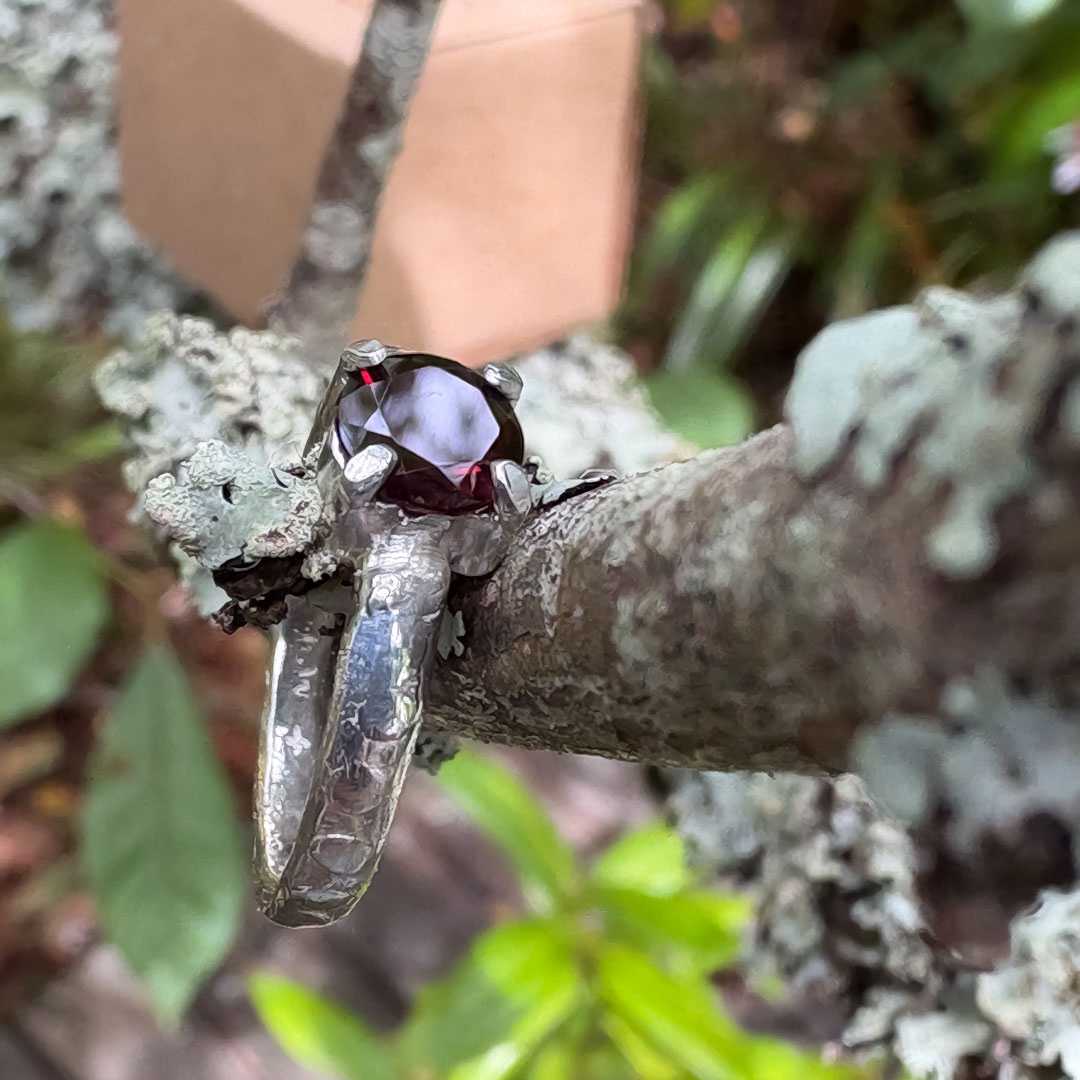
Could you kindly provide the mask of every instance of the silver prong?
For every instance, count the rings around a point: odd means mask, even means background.
[[[546,484],[554,482],[555,478],[554,474],[545,466],[541,457],[534,454],[526,457],[525,464],[526,468],[531,472],[533,482],[537,484]]]
[[[528,513],[532,506],[532,493],[528,475],[524,468],[515,462],[508,460],[497,460],[490,465],[494,484],[496,510],[501,517],[519,518]]]
[[[367,339],[353,342],[345,348],[341,354],[340,363],[346,370],[358,370],[375,366],[383,363],[390,354],[391,349],[376,339]]]
[[[522,391],[523,383],[520,375],[512,366],[502,363],[488,363],[482,367],[481,372],[485,380],[505,397],[511,404],[515,404],[519,399]]]
[[[398,456],[391,447],[376,443],[363,449],[346,463],[342,471],[342,487],[353,504],[370,499],[378,490],[394,470],[398,462]]]

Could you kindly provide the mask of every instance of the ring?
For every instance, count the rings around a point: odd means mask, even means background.
[[[351,585],[336,579],[288,600],[285,618],[275,629],[261,729],[255,800],[256,834],[255,875],[259,906],[271,920],[289,927],[326,925],[346,915],[363,895],[377,869],[415,744],[452,574],[475,576],[491,573],[503,558],[534,502],[532,478],[524,463],[524,439],[513,408],[523,385],[513,368],[495,363],[476,371],[447,359],[364,341],[346,347],[316,416],[305,455],[317,455],[319,484],[332,514],[330,547],[348,553],[354,568]]]

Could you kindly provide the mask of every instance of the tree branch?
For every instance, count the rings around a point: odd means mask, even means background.
[[[426,59],[439,5],[438,0],[376,0],[336,127],[322,163],[307,226],[283,291],[267,307],[268,324],[304,340],[308,357],[326,357],[335,362],[355,312],[358,292],[370,258],[378,203],[391,168],[401,148],[404,127],[413,93]]]
[[[457,589],[468,635],[466,653],[441,668],[431,709],[441,722],[479,737],[702,768],[844,769],[859,725],[889,712],[935,710],[949,681],[990,667],[1044,687],[1077,660],[1080,622],[1080,512],[1075,499],[1076,433],[1064,403],[1077,398],[1070,314],[1053,309],[1044,288],[1025,315],[1013,300],[981,303],[936,290],[915,309],[897,309],[828,330],[804,354],[788,407],[793,420],[735,447],[631,477],[537,518],[491,581]],[[993,316],[1001,320],[984,342],[952,340]],[[810,382],[831,414],[815,417]],[[838,382],[854,395],[846,406]]]
[[[436,671],[427,713],[431,727],[488,739],[689,767],[857,772],[888,811],[912,827],[924,858],[923,896],[994,895],[1006,918],[1043,886],[1076,880],[1073,850],[1080,850],[1080,474],[1080,233],[1049,244],[1011,294],[983,301],[935,288],[912,304],[834,325],[803,350],[788,399],[786,423],[737,446],[634,475],[539,513],[490,580],[458,582],[451,598],[465,633]],[[323,548],[320,498],[310,469],[284,448],[306,426],[313,389],[287,374],[302,365],[295,340],[246,332],[223,336],[191,320],[152,326],[139,350],[113,359],[98,377],[102,394],[129,419],[140,456],[128,466],[137,487],[165,467],[176,475],[155,481],[146,511],[205,570],[272,551],[266,614],[281,610],[284,594],[351,562],[352,554]],[[676,449],[656,435],[630,391],[611,379],[611,410],[589,406],[603,366],[578,368],[573,345],[560,362],[530,359],[538,375],[523,401],[523,416],[544,450],[580,466],[584,455],[645,469]],[[224,444],[195,462],[191,451],[209,438]]]

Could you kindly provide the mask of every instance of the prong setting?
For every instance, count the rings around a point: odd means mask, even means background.
[[[532,505],[531,485],[528,474],[524,468],[515,462],[506,460],[492,462],[491,469],[495,495],[495,508],[500,517],[518,519],[528,513]]]
[[[521,395],[523,384],[521,376],[512,366],[502,363],[488,363],[482,367],[481,372],[486,382],[497,390],[508,401],[512,404],[516,404]]]
[[[342,352],[340,358],[340,364],[345,371],[356,371],[380,365],[386,361],[392,350],[377,339],[366,339],[356,341],[348,345]]]
[[[398,464],[398,456],[391,447],[379,444],[366,447],[347,461],[342,471],[342,489],[349,497],[352,504],[372,498]]]

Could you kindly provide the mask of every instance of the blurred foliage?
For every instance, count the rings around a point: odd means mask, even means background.
[[[908,300],[922,285],[1005,281],[1051,233],[1080,222],[1080,207],[1053,187],[1052,133],[1080,120],[1080,5],[1074,0],[961,0],[929,5],[921,0],[811,0],[794,6],[783,0],[663,0],[660,27],[646,54],[647,121],[640,239],[632,264],[628,294],[618,320],[619,338],[661,373],[651,383],[655,403],[672,425],[702,446],[734,441],[752,428],[746,394],[731,372],[756,385],[780,388],[798,349],[825,321]],[[772,379],[761,371],[770,364],[787,368]]]
[[[623,836],[588,868],[579,865],[544,810],[508,771],[491,760],[463,751],[438,774],[444,787],[515,864],[532,912],[524,919],[501,924],[478,937],[467,955],[446,977],[422,990],[403,1028],[389,1036],[377,1035],[357,1016],[282,977],[266,973],[254,976],[250,988],[257,1011],[284,1048],[302,1064],[345,1080],[675,1080],[819,1080],[866,1075],[824,1063],[785,1044],[740,1031],[722,1012],[709,976],[735,959],[750,906],[744,899],[698,887],[686,865],[681,839],[663,824],[651,824]]]
[[[210,747],[201,710],[175,653],[161,645],[152,645],[142,654],[115,702],[92,759],[83,815],[82,860],[106,933],[146,985],[160,1018],[169,1024],[176,1024],[202,979],[217,967],[239,929],[242,903],[247,899],[247,860],[240,837],[238,822],[221,766]]]
[[[115,454],[120,445],[118,427],[104,418],[89,378],[103,351],[94,344],[70,345],[46,335],[15,335],[0,321],[0,523],[12,522],[0,532],[0,678],[5,690],[0,706],[0,730],[33,720],[71,696],[121,606],[110,582],[135,600],[135,639],[126,679],[105,711],[86,780],[79,860],[104,930],[143,980],[159,1017],[168,1025],[176,1022],[203,978],[215,969],[234,940],[246,892],[247,858],[241,844],[237,813],[207,735],[203,712],[177,656],[164,641],[159,589],[151,577],[158,569],[118,555],[92,542],[73,491],[86,477],[85,468]]]
[[[61,699],[97,644],[108,614],[108,601],[100,557],[79,530],[45,520],[20,525],[0,535],[0,684],[5,689],[0,700],[0,729],[45,709]]]
[[[103,354],[102,348],[92,343],[70,344],[46,334],[17,334],[0,316],[0,497],[11,494],[14,484],[36,486],[80,466],[118,453],[121,443],[119,427],[114,421],[105,419],[90,382],[91,373]]]

